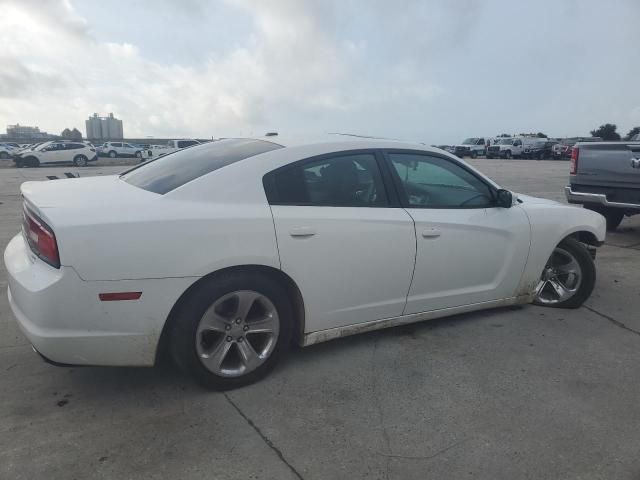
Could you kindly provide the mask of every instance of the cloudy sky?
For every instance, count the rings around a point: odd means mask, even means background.
[[[0,0],[0,124],[26,123],[57,134],[65,127],[84,129],[84,121],[91,113],[113,113],[124,122],[125,136],[186,137],[257,135],[272,130],[294,133],[348,132],[436,143],[452,143],[466,136],[542,131],[554,136],[587,135],[589,130],[605,122],[617,123],[623,134],[640,123],[640,0],[322,0]]]

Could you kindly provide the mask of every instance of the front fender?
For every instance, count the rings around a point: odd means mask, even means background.
[[[539,281],[542,272],[555,247],[564,239],[575,234],[587,232],[595,237],[598,244],[604,242],[606,234],[606,221],[603,216],[595,212],[581,208],[549,202],[541,203],[531,203],[526,201],[521,207],[528,216],[531,228],[531,244],[530,251],[520,284],[516,292],[517,295],[527,295],[532,296]]]

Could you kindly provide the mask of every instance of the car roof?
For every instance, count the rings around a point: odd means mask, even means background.
[[[315,147],[315,149],[326,147],[327,152],[338,151],[352,149],[381,148],[418,149],[423,150],[435,150],[421,143],[402,141],[402,140],[346,134],[331,134],[307,135],[285,135],[269,136],[249,137],[253,139],[265,141],[277,144],[287,148],[294,148]]]

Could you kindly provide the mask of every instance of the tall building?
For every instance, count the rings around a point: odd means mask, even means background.
[[[50,136],[47,132],[43,132],[36,126],[28,126],[18,124],[14,125],[8,125],[6,129],[6,137],[11,138],[20,139],[18,138],[32,139],[47,138]]]
[[[90,140],[103,140],[107,141],[112,140],[123,140],[123,125],[122,120],[116,119],[111,112],[108,117],[99,117],[97,113],[95,113],[85,121],[86,127],[86,137]]]

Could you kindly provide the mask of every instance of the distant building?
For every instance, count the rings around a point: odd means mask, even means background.
[[[46,132],[41,131],[37,126],[28,126],[18,124],[14,125],[8,125],[6,129],[6,137],[18,139],[22,138],[29,139],[41,139],[48,138],[51,136]]]
[[[90,140],[103,140],[107,141],[112,140],[123,140],[123,125],[122,120],[116,119],[111,112],[108,117],[99,117],[97,113],[95,113],[85,121],[86,127],[86,137]]]

